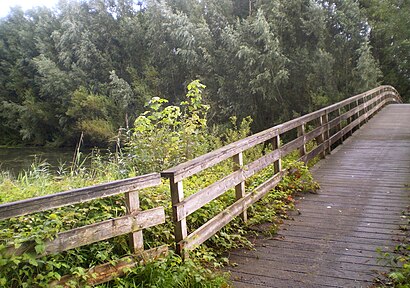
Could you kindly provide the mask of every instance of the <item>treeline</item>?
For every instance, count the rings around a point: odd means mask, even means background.
[[[120,127],[128,129],[152,97],[167,98],[171,104],[180,102],[184,98],[186,84],[197,78],[207,86],[205,100],[211,108],[208,114],[208,124],[224,124],[232,114],[240,118],[251,115],[254,120],[252,130],[257,131],[373,87],[381,81],[396,86],[403,95],[407,96],[409,85],[410,30],[406,21],[399,19],[410,19],[410,2],[399,0],[348,0],[332,1],[310,0],[171,0],[167,1],[99,0],[67,1],[63,0],[53,9],[41,7],[26,11],[15,7],[0,23],[0,144],[24,143],[38,145],[74,145],[82,132],[88,145],[104,145],[115,139]]]

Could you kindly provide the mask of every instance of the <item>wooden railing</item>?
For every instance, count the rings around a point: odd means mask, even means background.
[[[127,215],[59,233],[56,238],[45,242],[45,250],[37,256],[60,252],[126,234],[130,234],[130,246],[136,254],[120,261],[114,266],[108,263],[96,267],[90,270],[89,284],[103,283],[122,273],[125,268],[134,267],[142,258],[153,258],[166,254],[168,250],[166,245],[144,251],[142,230],[165,222],[164,207],[159,207],[144,211],[140,211],[138,190],[159,185],[163,176],[169,179],[170,185],[176,246],[176,251],[181,255],[201,244],[215,234],[235,217],[240,216],[246,222],[248,207],[257,201],[278,184],[286,172],[281,168],[281,158],[298,149],[301,161],[307,162],[317,156],[325,157],[335,146],[349,136],[386,104],[392,102],[401,102],[400,96],[392,86],[381,86],[322,109],[276,126],[228,145],[162,172],[161,174],[155,173],[118,181],[0,205],[0,220],[6,219],[120,194],[125,194],[127,209]],[[230,158],[235,163],[231,174],[188,197],[184,197],[183,180]],[[223,194],[231,188],[235,188],[236,201],[202,226],[188,235],[187,217],[205,205]],[[245,180],[273,163],[275,175],[249,193],[245,191]],[[243,152],[261,143],[271,143],[272,150],[258,159],[244,165]],[[34,251],[34,243],[27,243],[16,249],[12,246],[5,252],[11,255],[20,255],[26,252]],[[283,134],[292,134],[296,136],[286,142]],[[67,276],[54,284],[64,284],[71,276]],[[308,150],[307,144],[313,141],[317,144]]]
[[[392,102],[401,102],[400,96],[392,86],[381,86],[322,109],[276,126],[228,145],[162,172],[163,177],[169,178],[175,227],[176,251],[182,255],[201,244],[215,234],[235,217],[239,215],[246,221],[246,209],[261,198],[279,183],[285,172],[281,167],[281,158],[296,150],[300,152],[300,160],[307,162],[319,154],[323,157],[330,152],[337,142],[341,142],[371,117],[387,103]],[[230,158],[236,163],[231,174],[188,197],[184,197],[183,180]],[[220,196],[235,186],[236,196],[236,201],[198,229],[188,235],[187,222],[187,217],[208,203]],[[249,193],[245,193],[245,180],[271,164],[275,165],[275,174],[268,180]],[[273,151],[246,165],[243,165],[243,152],[259,144],[272,142]],[[296,138],[280,146],[282,134],[291,132],[295,130]],[[307,151],[307,144],[313,140],[318,144],[311,151]]]
[[[109,281],[115,275],[121,274],[125,269],[137,265],[141,260],[155,258],[167,253],[168,249],[166,245],[144,251],[142,229],[165,223],[165,214],[163,206],[144,211],[139,210],[139,199],[138,190],[159,185],[161,181],[160,174],[155,173],[108,183],[54,194],[0,205],[0,220],[16,217],[66,206],[120,194],[125,194],[127,210],[127,215],[115,219],[111,219],[58,233],[54,239],[44,241],[45,248],[43,253],[33,253],[39,257],[68,250],[123,235],[129,234],[131,249],[135,255],[121,259],[115,266],[109,263],[100,265],[88,271],[89,277],[88,284],[93,285]],[[5,251],[6,255],[19,255],[29,252],[34,252],[35,244],[29,242],[22,245],[18,248],[10,247]],[[61,285],[70,280],[72,276],[67,276],[49,286]]]

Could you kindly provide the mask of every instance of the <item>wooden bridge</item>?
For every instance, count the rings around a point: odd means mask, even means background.
[[[386,107],[348,140],[315,168],[313,172],[315,179],[320,182],[321,189],[317,195],[305,195],[298,200],[297,204],[300,214],[285,223],[276,237],[257,240],[254,251],[236,251],[231,254],[231,261],[239,264],[232,272],[235,287],[369,287],[380,271],[388,271],[385,263],[379,263],[375,260],[380,256],[376,251],[377,247],[388,251],[398,244],[402,235],[399,224],[408,225],[408,220],[401,218],[403,211],[407,212],[410,202],[410,106],[402,104]]]
[[[214,235],[235,217],[240,216],[243,220],[247,219],[246,209],[276,186],[287,172],[281,167],[281,159],[294,151],[298,151],[301,161],[308,162],[317,157],[325,158],[314,168],[314,177],[322,184],[318,195],[305,195],[296,203],[301,215],[285,223],[277,237],[257,240],[255,251],[234,251],[230,260],[239,264],[232,272],[235,287],[363,287],[369,285],[375,275],[372,271],[386,268],[376,262],[376,248],[391,249],[400,237],[399,225],[403,222],[400,217],[409,204],[410,164],[410,105],[397,104],[402,102],[396,90],[390,86],[382,86],[235,142],[165,171],[113,182],[0,205],[0,220],[6,219],[120,194],[124,194],[127,208],[126,215],[58,233],[56,238],[45,241],[45,249],[38,257],[79,247],[129,233],[131,250],[136,254],[114,264],[108,263],[89,269],[88,285],[102,283],[123,274],[126,269],[135,266],[143,259],[159,257],[168,253],[167,245],[144,251],[143,229],[164,223],[166,219],[163,206],[144,211],[140,210],[138,190],[161,184],[161,177],[169,179],[176,252],[184,256]],[[234,162],[232,173],[189,196],[184,195],[183,180],[224,161]],[[187,223],[191,214],[233,188],[235,189],[236,201],[193,232],[189,231]],[[244,181],[271,165],[275,167],[272,177],[252,191],[246,189]],[[262,143],[272,143],[272,151],[257,159],[244,162],[244,152]],[[18,248],[10,247],[5,254],[16,255],[34,251],[34,243],[27,243]],[[71,277],[68,275],[52,285],[63,284]]]

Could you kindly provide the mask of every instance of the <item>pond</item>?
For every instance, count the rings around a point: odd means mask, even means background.
[[[50,164],[51,171],[57,171],[57,168],[64,164],[65,167],[69,167],[71,164],[73,159],[75,148],[55,148],[33,147],[24,147],[20,148],[0,148],[0,171],[8,171],[15,175],[24,170],[29,169],[33,162],[39,163],[46,162]]]

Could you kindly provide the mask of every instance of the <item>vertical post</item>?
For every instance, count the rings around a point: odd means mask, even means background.
[[[324,145],[323,153],[322,157],[325,158],[325,156],[331,152],[331,146],[329,142],[330,134],[329,119],[329,115],[327,111],[326,111],[324,115],[321,118],[321,125],[325,126],[326,128],[323,134],[322,134]]]
[[[349,117],[348,117],[347,121],[347,125],[351,124],[353,120],[353,115]],[[351,136],[352,136],[353,130],[353,128],[351,128],[346,135],[346,138],[345,139]],[[354,107],[353,102],[351,103],[349,103],[349,113]]]
[[[233,170],[236,171],[240,170],[243,166],[243,153],[241,152],[233,156],[233,161],[234,163]],[[236,200],[238,200],[242,198],[246,195],[245,192],[245,183],[243,180],[242,182],[238,184],[235,186],[235,190]],[[247,221],[247,210],[245,209],[240,215],[241,219],[245,222]]]
[[[140,206],[139,195],[138,191],[132,191],[134,192],[129,192],[125,194],[125,199],[126,203],[127,211],[128,214],[132,214],[137,212],[140,210]],[[143,241],[143,234],[142,230],[141,230],[129,234],[129,243],[131,250],[134,254],[140,252],[142,252],[144,248]]]
[[[358,110],[356,114],[356,119],[359,119],[360,117],[360,110]],[[358,107],[360,105],[359,100],[360,99],[356,100],[356,107]],[[360,120],[357,126],[357,129],[360,129],[361,125],[361,124]]]
[[[173,214],[174,230],[175,239],[176,245],[176,250],[177,254],[178,254],[184,258],[188,256],[183,250],[183,244],[180,242],[187,237],[187,227],[185,218],[177,221],[177,212],[176,205],[183,201],[184,197],[183,188],[183,182],[181,181],[174,183],[174,177],[170,177],[170,183],[171,197]]]
[[[341,113],[341,109],[340,107],[337,111],[337,118],[339,118],[339,123],[336,127],[337,131],[338,134],[341,130],[342,131]],[[342,134],[338,142],[340,143],[338,144],[343,144],[343,137],[344,135]]]
[[[273,150],[279,149],[280,147],[280,135],[278,135],[271,140]],[[281,163],[281,159],[278,159],[278,160],[274,162],[274,173],[276,174],[282,171]]]
[[[366,96],[363,97],[364,109],[364,114],[365,116],[364,123],[367,123],[368,121],[368,110]]]
[[[315,140],[316,140],[318,146],[323,144],[322,151],[320,154],[320,158],[323,159],[325,158],[326,152],[325,133],[327,132],[323,131]],[[325,119],[324,119],[326,114],[322,116],[321,116],[318,118],[319,122],[319,126],[323,129],[325,121]]]
[[[305,123],[302,123],[297,129],[297,136],[299,137],[303,137],[303,144],[299,149],[299,156],[302,157],[306,155],[306,149],[305,132]]]
[[[383,94],[381,90],[379,90],[378,93],[378,98],[377,105],[379,105],[383,102],[383,98],[382,94]],[[382,108],[382,105],[378,110],[379,112]]]

